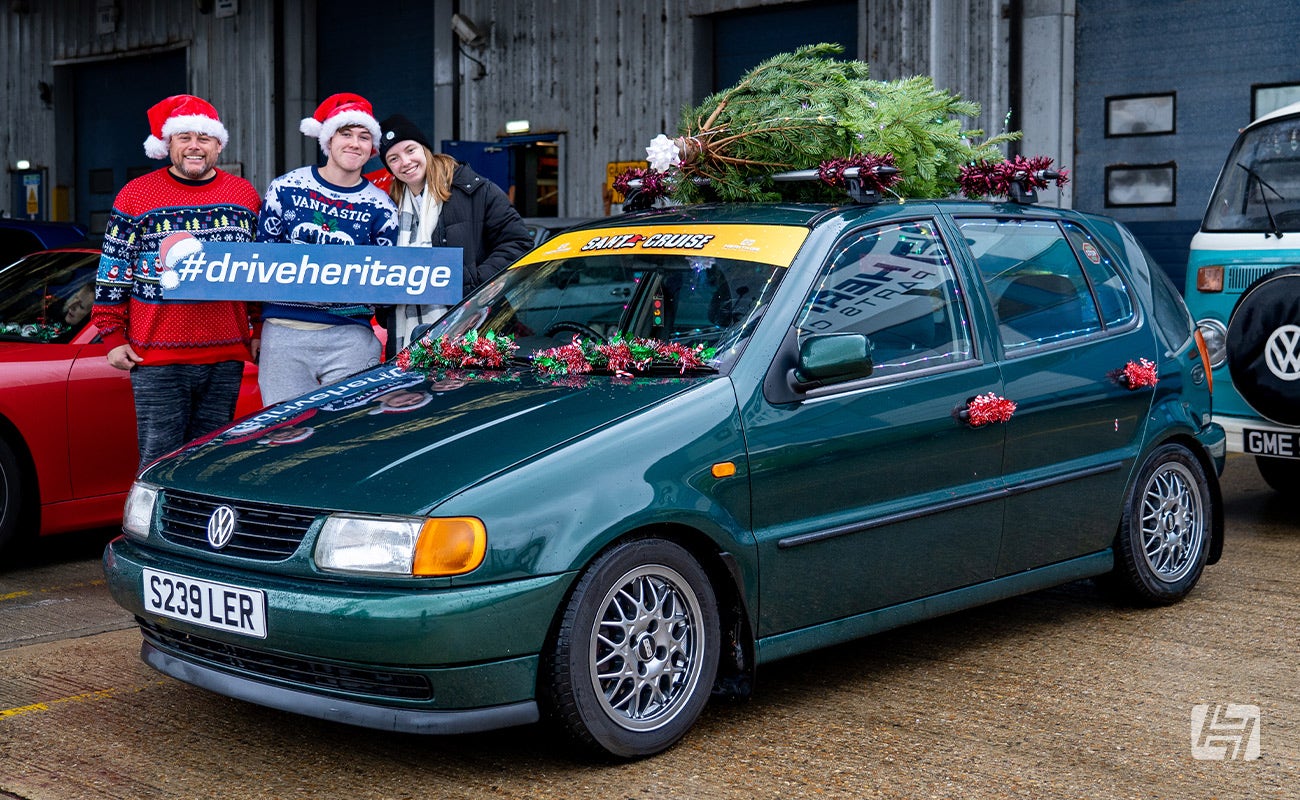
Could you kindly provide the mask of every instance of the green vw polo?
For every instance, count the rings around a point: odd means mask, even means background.
[[[1212,420],[1207,356],[1183,301],[1124,226],[1099,216],[1011,203],[924,201],[873,205],[729,204],[658,209],[595,222],[553,237],[468,297],[396,360],[246,418],[147,467],[128,496],[122,535],[108,546],[103,560],[112,596],[139,621],[143,660],[165,674],[224,695],[320,718],[388,730],[450,734],[549,720],[597,751],[632,758],[664,750],[686,733],[713,692],[744,695],[759,664],[933,616],[1083,578],[1098,577],[1141,604],[1171,603],[1186,595],[1223,548],[1219,485],[1225,434]]]

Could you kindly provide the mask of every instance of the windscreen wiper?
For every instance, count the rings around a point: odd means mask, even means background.
[[[1254,180],[1261,186],[1261,200],[1264,207],[1274,236],[1280,239],[1283,235],[1269,206],[1265,190],[1271,191],[1281,200],[1287,199],[1266,181],[1253,169],[1237,161],[1237,166],[1243,169]],[[1265,232],[1265,239],[1269,236],[1269,232]]]

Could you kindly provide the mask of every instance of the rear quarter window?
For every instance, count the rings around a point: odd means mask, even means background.
[[[1152,313],[1157,333],[1163,345],[1170,351],[1182,350],[1195,331],[1196,324],[1182,296],[1170,278],[1126,227],[1116,223],[1124,245],[1125,257],[1132,279],[1140,288],[1149,288]]]

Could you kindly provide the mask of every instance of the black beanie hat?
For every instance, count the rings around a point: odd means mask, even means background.
[[[379,157],[384,160],[388,151],[396,144],[408,140],[414,141],[432,150],[432,148],[418,127],[403,115],[392,115],[380,122],[381,135],[378,143]]]

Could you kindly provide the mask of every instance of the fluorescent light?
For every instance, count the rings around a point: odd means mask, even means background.
[[[530,124],[528,120],[513,120],[505,122],[505,131],[510,134],[516,134],[529,132]]]

